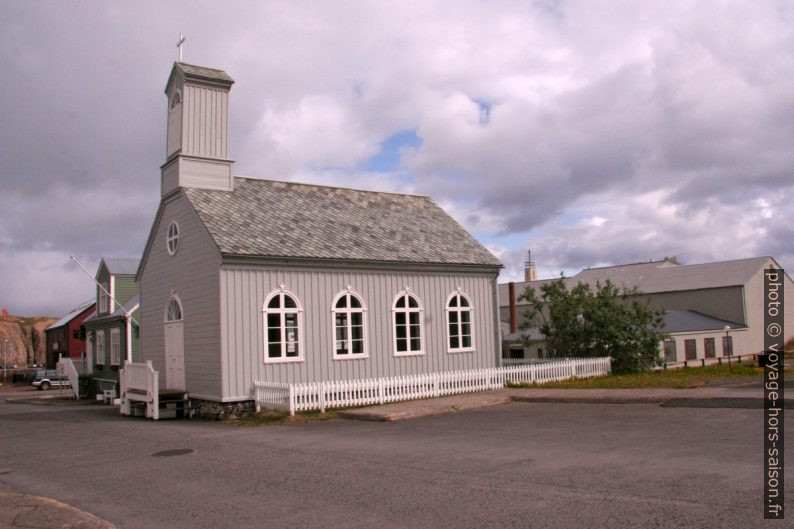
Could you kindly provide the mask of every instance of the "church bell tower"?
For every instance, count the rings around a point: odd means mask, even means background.
[[[175,62],[165,89],[168,102],[166,161],[161,168],[161,197],[179,187],[193,187],[231,191],[233,187],[232,161],[228,157],[228,106],[229,92],[234,81],[225,71]]]

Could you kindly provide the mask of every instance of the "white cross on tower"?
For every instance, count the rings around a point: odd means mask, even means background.
[[[182,47],[186,39],[182,33],[180,33],[180,37],[178,42],[176,46],[178,49],[178,61],[182,63],[183,53],[183,49]]]

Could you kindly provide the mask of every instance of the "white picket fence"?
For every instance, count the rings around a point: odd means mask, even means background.
[[[145,417],[155,420],[159,420],[159,405],[158,372],[153,369],[151,361],[144,363],[135,363],[125,362],[124,368],[119,372],[119,385],[121,401],[120,411],[122,415],[132,415],[133,402],[144,402],[146,406]]]
[[[611,371],[611,358],[595,358],[551,361],[540,364],[437,373],[354,380],[301,383],[283,383],[258,381],[254,383],[254,395],[257,411],[264,407],[287,410],[292,416],[296,411],[319,410],[324,413],[327,408],[382,404],[399,401],[489,390],[501,388],[508,382],[521,383],[539,383],[604,375]]]
[[[56,370],[59,376],[68,378],[70,385],[70,389],[73,394],[74,398],[79,400],[79,375],[72,358],[61,356],[60,357],[56,365]]]

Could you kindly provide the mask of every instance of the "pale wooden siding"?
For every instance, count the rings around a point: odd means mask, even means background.
[[[161,176],[161,194],[164,195],[179,186],[179,160],[178,159],[169,163],[167,166],[162,169]]]
[[[201,86],[185,85],[183,94],[184,98],[183,107],[184,117],[182,135],[182,154],[212,158],[227,159],[227,125],[228,91]]]
[[[167,142],[167,147],[166,158],[167,158],[180,149],[181,143],[182,113],[183,106],[181,103],[170,109],[170,99],[171,95],[170,93],[168,102],[169,106],[168,115]]]
[[[204,160],[179,159],[180,185],[187,187],[198,187],[206,189],[231,190],[232,186],[232,181],[231,166],[227,163],[216,163]]]
[[[218,286],[218,273],[220,262],[220,255],[205,229],[183,195],[179,193],[167,201],[157,224],[153,227],[154,238],[140,278],[141,301],[141,357],[142,361],[151,360],[160,374],[160,384],[165,385],[164,344],[163,322],[166,304],[172,293],[178,295],[182,303],[184,323],[185,370],[187,389],[192,394],[214,397],[220,395],[220,372],[218,310],[219,297]],[[166,249],[165,239],[167,230],[172,220],[177,220],[180,230],[179,248],[175,256],[170,256]]]
[[[402,273],[383,271],[357,271],[297,269],[262,269],[238,266],[226,266],[221,270],[220,284],[223,373],[223,396],[228,399],[251,398],[254,381],[295,382],[354,379],[491,367],[496,365],[494,290],[494,276],[432,273]],[[265,298],[282,284],[297,296],[303,308],[303,341],[304,361],[294,363],[264,364],[264,328],[262,311]],[[361,296],[367,309],[368,359],[333,360],[332,299],[348,285]],[[423,306],[425,355],[395,358],[393,351],[392,306],[394,298],[406,285],[418,296]],[[445,304],[448,297],[459,285],[473,303],[473,337],[476,351],[468,353],[447,353]]]

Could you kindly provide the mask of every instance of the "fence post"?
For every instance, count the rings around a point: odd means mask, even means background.
[[[324,414],[325,412],[325,408],[326,404],[325,399],[325,386],[324,382],[320,382],[318,386],[319,392],[319,396],[320,412]]]
[[[295,404],[294,385],[289,383],[288,388],[288,401],[289,401],[288,405],[289,415],[294,417],[295,409]]]

